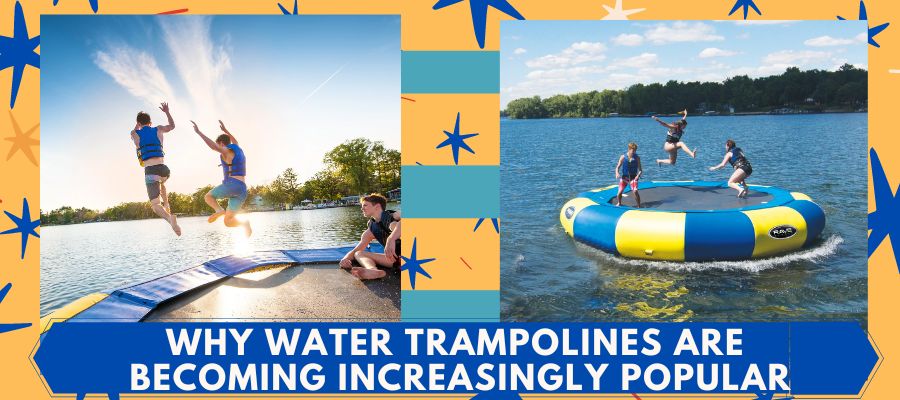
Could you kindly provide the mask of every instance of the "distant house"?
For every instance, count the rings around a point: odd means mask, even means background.
[[[388,200],[393,201],[400,201],[401,197],[401,188],[397,188],[387,192],[387,196]]]
[[[352,206],[353,205],[358,205],[360,202],[360,197],[359,195],[355,195],[353,196],[348,196],[341,198],[340,203],[342,205]]]

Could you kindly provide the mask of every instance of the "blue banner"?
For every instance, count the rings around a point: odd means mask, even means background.
[[[680,324],[650,323],[268,323],[67,323],[56,323],[42,340],[33,358],[53,393],[175,394],[194,393],[446,393],[769,393],[855,395],[861,391],[879,358],[866,333],[856,323],[702,323]]]

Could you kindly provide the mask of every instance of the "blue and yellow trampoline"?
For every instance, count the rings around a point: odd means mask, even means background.
[[[609,253],[631,258],[655,260],[688,261],[742,260],[772,256],[790,252],[810,244],[821,234],[825,224],[825,213],[808,195],[769,186],[750,185],[750,193],[745,199],[735,197],[736,191],[721,182],[683,181],[679,182],[646,182],[640,184],[639,189],[643,208],[628,207],[635,202],[631,196],[624,199],[621,208],[614,205],[618,187],[614,185],[581,193],[564,205],[560,213],[560,221],[566,232],[576,240]]]

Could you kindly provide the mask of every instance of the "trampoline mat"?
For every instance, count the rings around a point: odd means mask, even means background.
[[[728,187],[698,186],[659,186],[639,190],[642,208],[648,208],[671,211],[702,210],[720,210],[740,208],[759,205],[769,202],[774,198],[772,194],[751,190],[744,199],[737,198],[737,191]],[[633,194],[628,190],[623,194],[623,206],[634,206]],[[615,204],[615,195],[609,200],[609,204]]]

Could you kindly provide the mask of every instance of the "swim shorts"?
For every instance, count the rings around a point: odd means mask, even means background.
[[[746,161],[738,163],[735,167],[735,169],[740,169],[744,171],[748,177],[752,174],[753,170],[751,164]]]
[[[619,188],[620,190],[624,190],[626,186],[630,186],[632,191],[637,191],[638,189],[638,180],[631,177],[623,176],[619,181]]]
[[[239,180],[229,177],[223,181],[223,183],[211,190],[211,195],[216,199],[228,198],[227,210],[238,212],[247,197],[247,187],[245,183]]]
[[[145,167],[145,182],[149,199],[152,200],[158,198],[161,193],[161,186],[170,176],[170,170],[166,165],[162,164]]]

